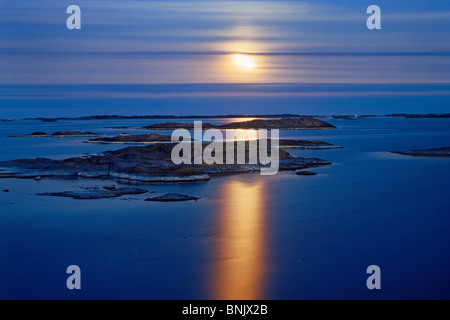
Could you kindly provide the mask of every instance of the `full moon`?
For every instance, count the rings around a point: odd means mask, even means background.
[[[238,67],[249,69],[251,69],[255,68],[256,64],[255,63],[255,59],[248,55],[240,54],[232,54],[233,64]]]

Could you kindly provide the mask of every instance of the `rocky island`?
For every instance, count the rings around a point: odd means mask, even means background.
[[[80,120],[84,121],[95,120],[130,120],[135,119],[139,120],[152,119],[205,119],[240,118],[276,118],[299,117],[309,117],[304,115],[282,113],[284,114],[234,114],[212,115],[133,115],[129,116],[121,115],[97,115],[78,117],[64,117],[46,118],[42,117],[28,118],[21,119],[26,120],[46,122],[67,121],[75,121]],[[311,117],[318,117],[316,116],[308,115]]]
[[[152,133],[150,134],[142,134],[136,135],[123,133],[112,137],[101,137],[87,140],[87,142],[91,143],[104,144],[144,144],[165,143],[171,143],[171,136]],[[329,143],[318,140],[305,140],[283,139],[279,139],[279,146],[285,149],[330,149],[341,148],[343,147],[333,145]]]
[[[284,149],[334,149],[343,148],[340,146],[336,146],[329,143],[318,140],[304,140],[284,139],[279,139],[278,142],[279,142],[279,146]]]
[[[38,195],[45,196],[49,196],[70,197],[74,199],[85,199],[83,200],[91,199],[95,199],[110,198],[119,197],[123,195],[133,195],[146,193],[149,192],[145,189],[133,188],[124,188],[104,189],[94,188],[84,188],[79,190],[58,192],[52,192],[38,193]]]
[[[54,137],[58,138],[73,137],[96,137],[101,136],[103,135],[91,132],[71,131],[57,131],[52,134],[46,134],[48,133],[37,131],[39,132],[34,132],[30,134],[25,135],[13,136],[9,136],[12,137],[26,137],[24,138],[33,137]]]
[[[208,123],[202,123],[202,129],[209,129],[213,128],[218,129],[327,129],[336,128],[336,127],[324,121],[315,118],[307,117],[300,117],[298,118],[293,118],[271,119],[267,120],[257,119],[246,121],[236,122],[220,125],[215,125]],[[194,123],[165,122],[165,123],[154,124],[143,127],[143,129],[154,130],[173,130],[182,128],[190,130],[194,129]]]
[[[165,202],[169,202],[186,201],[195,200],[195,201],[199,200],[199,197],[176,193],[168,193],[161,196],[157,196],[145,199],[145,201],[150,201]]]
[[[420,150],[400,151],[390,151],[391,153],[395,153],[405,155],[416,156],[437,157],[450,157],[450,147],[444,147],[440,148],[424,149]]]
[[[113,178],[149,182],[161,182],[202,181],[209,180],[211,176],[235,173],[258,172],[265,166],[260,163],[254,164],[247,163],[243,164],[184,164],[176,165],[172,162],[171,153],[176,143],[158,143],[145,146],[132,146],[113,151],[106,152],[102,155],[93,155],[85,157],[78,157],[61,160],[56,160],[44,158],[11,160],[0,162],[0,177],[34,178],[38,177],[58,177],[75,178],[79,177],[92,178]],[[279,149],[279,170],[296,170],[330,164],[328,161],[315,158],[294,157],[285,150]],[[246,159],[248,159],[248,145],[246,149]],[[204,149],[209,144],[202,144]],[[236,145],[234,143],[235,151],[234,155],[236,156]]]
[[[421,118],[450,118],[450,113],[442,114],[436,114],[432,113],[424,114],[413,114],[401,113],[397,113],[395,114],[389,114],[385,116],[388,117],[399,117],[416,119]]]
[[[145,134],[135,135],[124,133],[111,137],[102,137],[93,139],[89,139],[88,143],[109,144],[145,144],[158,143],[171,142],[171,136],[167,135],[162,135],[153,133],[151,134]]]
[[[317,175],[317,173],[310,171],[305,170],[301,170],[294,173],[297,175],[306,176],[310,176]]]

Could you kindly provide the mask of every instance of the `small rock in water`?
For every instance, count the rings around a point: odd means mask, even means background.
[[[9,189],[4,189],[3,192],[9,192]]]
[[[35,175],[34,180],[38,181],[42,180],[42,177],[40,176],[36,176]]]
[[[299,175],[316,175],[317,173],[310,171],[298,171],[294,174]]]
[[[159,201],[163,202],[176,201],[182,201],[197,200],[200,198],[193,196],[192,196],[176,193],[168,193],[162,196],[159,196],[145,199],[145,201]]]

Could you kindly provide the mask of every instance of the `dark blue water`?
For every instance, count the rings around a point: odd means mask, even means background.
[[[1,189],[10,189],[0,193],[0,298],[56,298],[235,299],[336,299],[347,298],[366,299],[449,298],[450,159],[413,157],[391,154],[386,151],[450,146],[450,119],[369,118],[355,121],[329,120],[339,128],[335,130],[289,130],[280,132],[280,137],[318,139],[345,147],[337,150],[305,150],[289,151],[296,155],[331,160],[332,165],[314,169],[316,176],[297,176],[287,171],[273,176],[247,174],[216,178],[204,183],[176,184],[145,184],[140,186],[159,193],[178,192],[199,196],[200,201],[180,203],[163,203],[145,202],[146,195],[97,200],[82,200],[37,196],[37,192],[69,190],[84,186],[102,186],[113,182],[87,179],[68,180],[46,179],[38,181],[23,179],[0,179]],[[80,130],[111,134],[141,131],[104,129],[108,126],[141,126],[160,121],[133,121],[68,121],[53,123],[22,121],[0,124],[1,159],[45,157],[58,158],[121,148],[120,145],[95,145],[84,143],[82,138],[9,138],[5,136],[30,133],[34,131]],[[73,264],[80,266],[82,274],[82,289],[71,291],[66,288],[66,267]],[[366,268],[374,264],[381,268],[381,290],[368,290]]]

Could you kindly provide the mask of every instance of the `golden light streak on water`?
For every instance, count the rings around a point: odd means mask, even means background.
[[[236,180],[231,180],[225,184],[222,194],[224,199],[219,210],[219,218],[217,223],[218,233],[218,240],[216,249],[214,253],[214,261],[210,280],[211,288],[210,299],[241,299],[245,300],[252,299],[264,299],[265,295],[264,289],[266,268],[265,264],[266,250],[265,244],[266,230],[266,216],[263,184]]]

